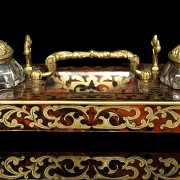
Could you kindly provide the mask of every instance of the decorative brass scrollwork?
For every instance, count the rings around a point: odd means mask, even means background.
[[[48,70],[47,72],[43,72],[39,70],[34,71],[32,67],[31,48],[32,41],[29,35],[26,35],[24,47],[24,53],[26,60],[26,66],[25,70],[27,77],[34,81],[39,80],[40,80],[44,77],[48,77],[54,74],[56,70],[56,62],[60,60],[75,59],[91,58],[108,59],[112,58],[119,59],[129,59],[130,63],[130,70],[134,75],[138,76],[145,82],[149,82],[152,78],[152,73],[151,71],[146,69],[142,70],[138,70],[139,61],[140,61],[139,57],[131,52],[127,50],[119,50],[111,52],[105,51],[98,52],[93,50],[89,51],[83,51],[85,52],[79,51],[70,52],[68,51],[62,51],[56,52],[48,56],[45,61],[45,64]],[[158,64],[158,52],[160,52],[161,48],[157,35],[156,34],[151,42],[151,43],[153,47],[153,66],[152,70],[157,70]]]
[[[65,130],[69,129],[76,130],[91,130],[89,129],[98,130],[120,130],[127,131],[125,130],[143,131],[147,128],[156,128],[155,132],[156,131],[163,131],[163,129],[167,129],[175,132],[180,126],[180,106],[158,106],[155,108],[152,106],[127,106],[129,105],[104,106],[90,105],[92,106],[73,105],[47,105],[46,107],[42,107],[39,105],[34,106],[26,105],[21,106],[11,105],[0,105],[0,121],[1,131],[3,127],[6,129],[27,129],[32,130],[33,128],[41,130],[61,130],[61,129]]]
[[[62,153],[62,155],[57,155],[52,153],[52,155],[39,153],[35,154],[30,153],[30,155],[25,154],[14,154],[0,158],[0,179],[57,179],[75,180],[86,179],[101,180],[122,179],[120,180],[134,179],[138,180],[140,179],[145,180],[149,179],[160,180],[179,180],[180,167],[179,160],[178,156],[171,155],[167,157],[167,155],[150,154],[140,155],[125,154],[115,155],[110,155],[106,156],[102,154],[103,155],[82,155],[79,153],[81,155],[67,155]],[[32,154],[34,156],[29,156]]]

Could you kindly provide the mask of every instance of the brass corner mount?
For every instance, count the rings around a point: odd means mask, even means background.
[[[26,61],[25,73],[27,78],[33,80],[31,81],[36,81],[40,80],[45,77],[48,77],[52,75],[56,72],[56,62],[60,60],[75,59],[91,58],[108,59],[112,58],[119,59],[129,59],[130,63],[130,71],[135,75],[139,77],[142,81],[146,83],[151,81],[152,77],[152,72],[157,72],[159,68],[158,67],[158,55],[161,50],[160,42],[159,41],[157,35],[154,35],[151,42],[152,47],[152,66],[151,70],[146,69],[140,70],[138,70],[139,61],[140,61],[139,57],[135,54],[134,55],[131,51],[125,50],[119,50],[111,52],[105,51],[98,52],[93,50],[87,51],[76,51],[72,52],[66,51],[62,51],[56,52],[48,56],[45,61],[45,64],[48,70],[47,72],[43,72],[40,70],[33,70],[32,63],[31,51],[31,47],[32,41],[28,33],[25,37],[24,49],[24,53]]]

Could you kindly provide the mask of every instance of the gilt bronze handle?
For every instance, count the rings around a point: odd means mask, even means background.
[[[105,51],[98,52],[93,50],[89,51],[76,51],[72,52],[66,51],[62,51],[56,52],[50,55],[46,58],[45,63],[46,66],[48,71],[47,72],[43,72],[39,70],[33,71],[32,68],[31,49],[30,47],[32,42],[30,36],[26,34],[24,49],[24,54],[26,58],[26,66],[25,71],[27,75],[27,77],[34,81],[36,80],[40,80],[44,77],[48,77],[54,74],[56,70],[56,66],[57,66],[56,62],[61,60],[74,59],[92,58],[107,59],[113,58],[116,59],[129,59],[130,63],[130,71],[135,75],[140,77],[144,82],[148,82],[152,79],[152,75],[151,71],[147,70],[148,69],[142,70],[138,70],[139,61],[140,61],[139,57],[131,52],[127,50],[119,50],[111,52]],[[157,53],[156,56],[153,56],[153,60],[155,65],[157,66]],[[153,43],[153,48],[155,48],[156,43]],[[153,38],[157,41],[157,37]],[[158,46],[160,46],[159,44],[158,42]],[[153,53],[155,52],[154,50]]]

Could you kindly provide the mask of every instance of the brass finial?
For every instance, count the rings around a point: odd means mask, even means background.
[[[151,43],[151,44],[153,47],[152,52],[153,50],[152,59],[152,71],[158,71],[159,70],[158,63],[158,55],[161,50],[160,41],[158,39],[157,35],[154,35],[152,40]]]
[[[29,35],[27,34],[25,37],[24,49],[24,53],[23,53],[25,56],[26,62],[25,73],[27,77],[30,77],[30,75],[32,71],[32,64],[31,51],[31,47],[32,41]]]

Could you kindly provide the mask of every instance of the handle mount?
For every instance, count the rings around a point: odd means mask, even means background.
[[[145,82],[149,82],[152,78],[152,73],[151,71],[146,69],[144,70],[138,70],[139,61],[140,61],[139,57],[135,54],[134,55],[131,51],[125,50],[119,50],[111,52],[105,51],[98,52],[93,50],[89,51],[76,51],[72,52],[66,51],[62,51],[56,52],[48,56],[45,61],[45,64],[48,70],[47,72],[43,72],[39,70],[34,71],[32,67],[31,48],[32,41],[29,35],[26,35],[25,40],[24,49],[24,53],[26,60],[26,65],[25,72],[28,78],[34,81],[40,80],[44,77],[48,77],[54,74],[56,70],[57,65],[56,62],[61,60],[74,59],[92,58],[107,59],[113,58],[116,59],[129,59],[130,63],[130,70],[134,75],[139,76],[141,80]],[[157,36],[156,34],[151,42],[151,43],[153,47],[153,63],[152,70],[158,70],[158,52],[159,54],[161,48],[160,45],[158,38],[157,40]]]

